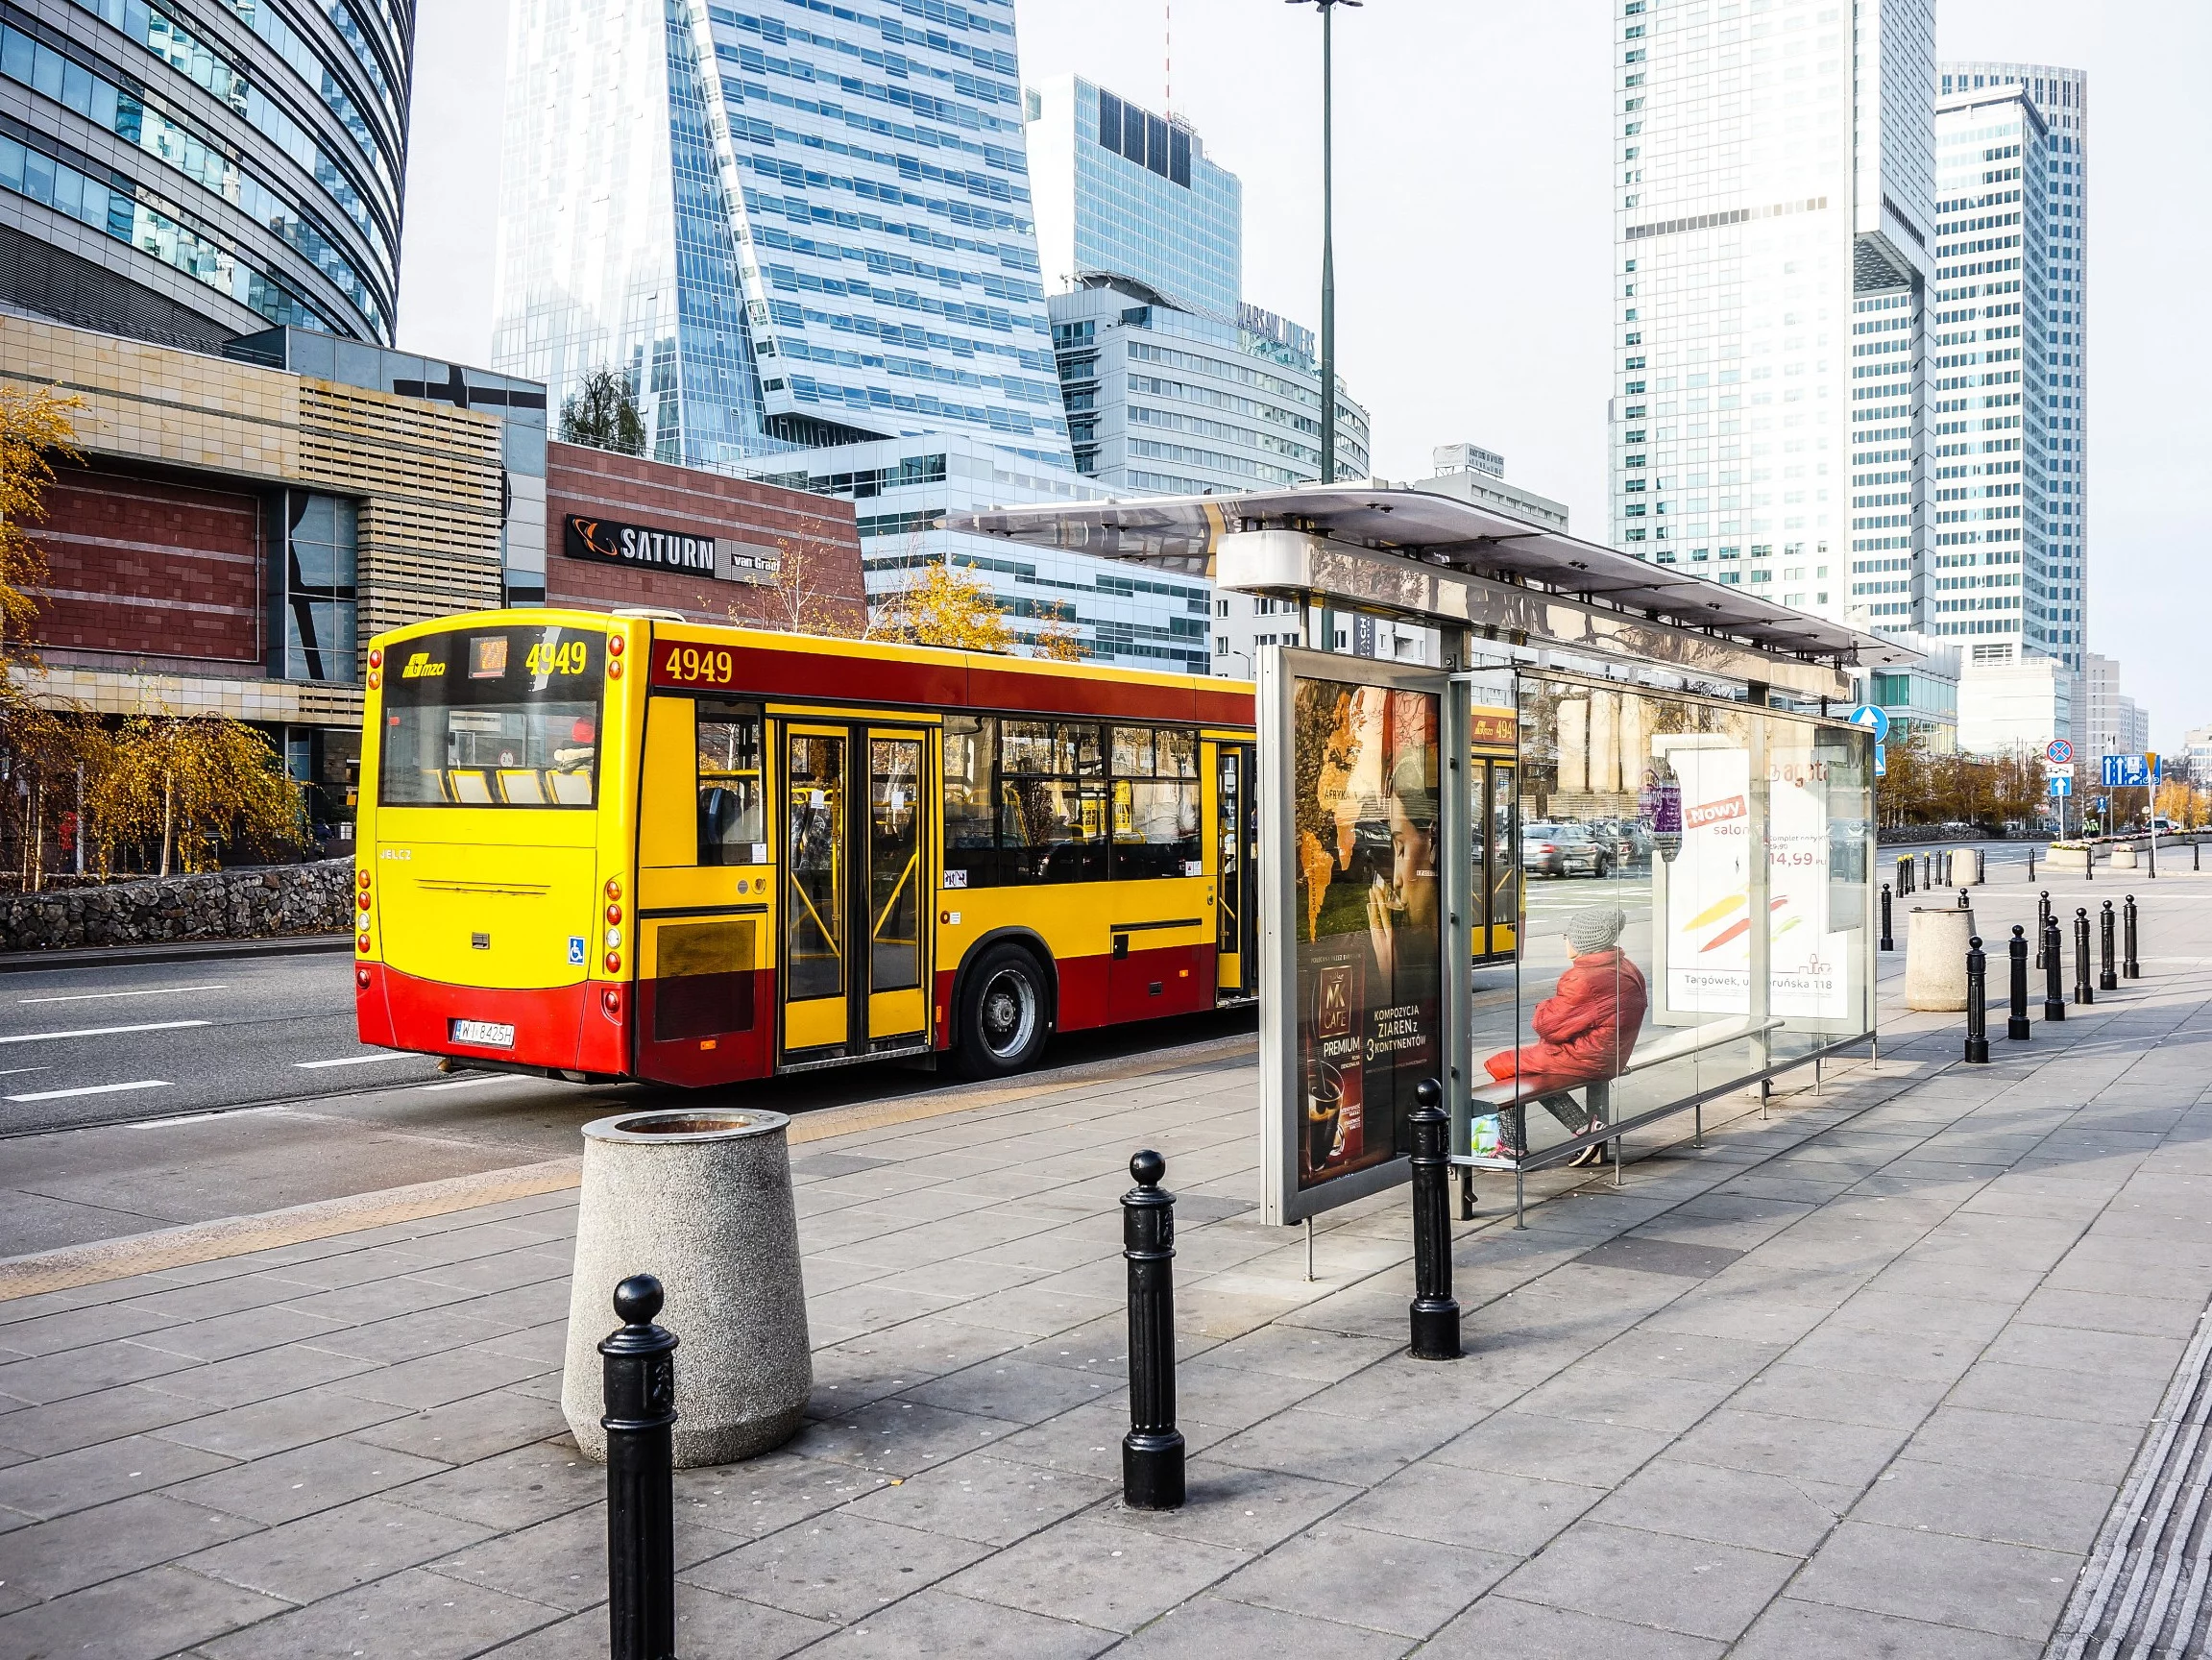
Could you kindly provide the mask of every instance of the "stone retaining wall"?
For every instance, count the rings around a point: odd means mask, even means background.
[[[0,897],[0,951],[134,944],[173,940],[253,938],[344,931],[351,926],[353,862],[346,859],[285,867],[247,868]]]

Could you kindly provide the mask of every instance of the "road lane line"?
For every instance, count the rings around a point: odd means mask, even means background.
[[[211,1020],[195,1019],[19,1035],[0,1036],[0,1044],[11,1044],[43,1040],[64,1039],[211,1026]]]
[[[266,1106],[217,1110],[213,1111],[126,1121],[121,1127],[135,1131],[149,1130],[206,1122],[241,1116],[286,1111],[283,1104],[273,1104]]]
[[[401,1052],[386,1052],[307,1062],[294,1062],[295,1067],[303,1069],[318,1069],[417,1058],[408,1053]]]
[[[175,994],[231,989],[224,983],[144,989],[55,995],[21,998],[16,1000],[19,1005],[42,1004],[83,1000]]]
[[[169,1081],[145,1080],[124,1083],[68,1088],[31,1093],[10,1094],[4,1099],[12,1103],[34,1103],[67,1098],[105,1094],[157,1087],[172,1086]]]

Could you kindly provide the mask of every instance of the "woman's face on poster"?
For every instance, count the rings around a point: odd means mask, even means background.
[[[1409,925],[1425,928],[1434,924],[1437,907],[1437,885],[1433,828],[1420,825],[1407,816],[1401,802],[1394,795],[1390,800],[1390,818],[1393,891]]]

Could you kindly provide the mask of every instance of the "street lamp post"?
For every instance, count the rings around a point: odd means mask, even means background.
[[[1320,367],[1322,413],[1321,454],[1321,483],[1334,482],[1336,436],[1333,252],[1332,147],[1332,11],[1339,6],[1360,7],[1365,0],[1285,0],[1292,5],[1315,4],[1321,14],[1323,34],[1322,183],[1323,226]]]

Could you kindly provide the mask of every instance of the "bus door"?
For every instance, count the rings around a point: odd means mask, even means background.
[[[1487,785],[1487,808],[1484,824],[1485,861],[1483,887],[1487,942],[1479,932],[1476,937],[1478,952],[1493,959],[1512,958],[1517,946],[1520,874],[1517,817],[1516,768],[1511,761],[1492,760],[1479,765]]]
[[[932,793],[925,789],[928,738],[924,729],[790,720],[780,726],[786,809],[782,960],[782,1054],[787,1064],[923,1048],[929,1041],[927,907],[932,897]]]
[[[1257,830],[1256,751],[1252,745],[1222,743],[1217,749],[1213,819],[1218,860],[1217,988],[1219,1001],[1233,1002],[1256,997],[1258,977]]]

